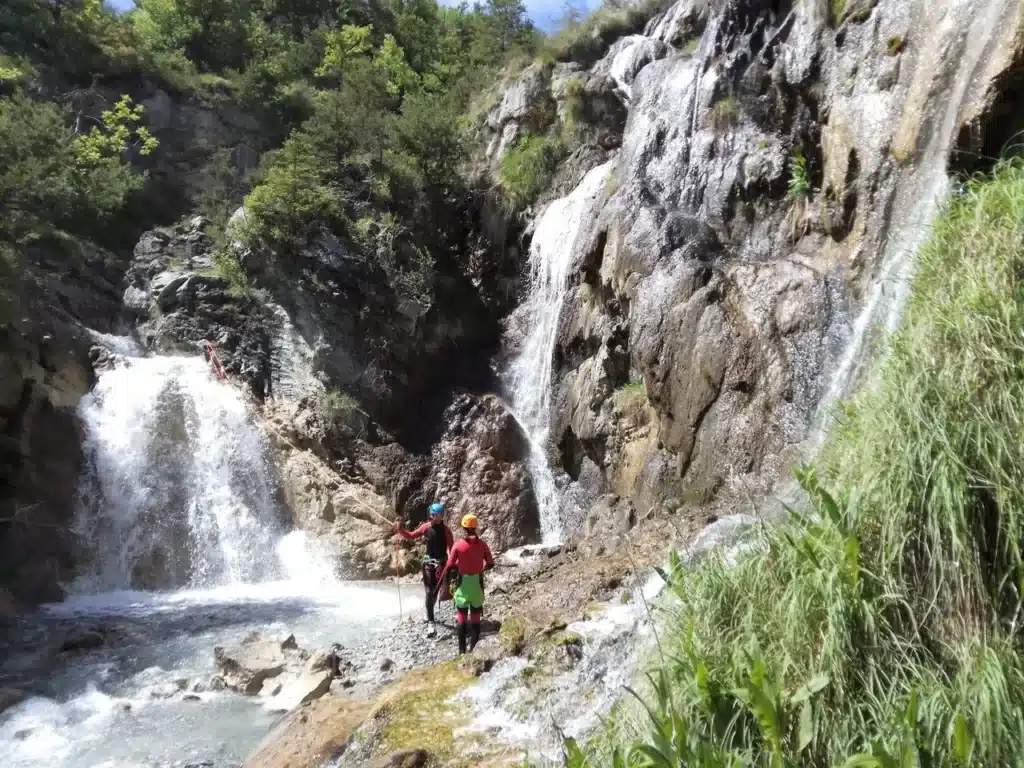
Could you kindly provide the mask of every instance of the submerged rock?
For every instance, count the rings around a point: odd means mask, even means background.
[[[20,703],[27,698],[27,694],[21,690],[10,688],[0,688],[0,714]]]
[[[63,640],[59,648],[60,653],[87,650],[94,650],[104,646],[107,640],[104,634],[97,630],[87,630],[85,631],[77,632],[70,635]]]

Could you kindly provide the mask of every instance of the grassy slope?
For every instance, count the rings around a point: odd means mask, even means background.
[[[676,568],[673,589],[681,604],[662,641],[664,665],[653,673],[649,715],[640,724],[614,717],[607,734],[584,751],[568,742],[568,765],[674,766],[679,765],[1015,765],[1024,753],[1024,667],[1018,634],[1024,578],[1021,553],[1024,501],[1024,303],[1024,164],[1000,165],[993,177],[972,182],[936,223],[933,238],[922,254],[905,321],[878,373],[878,381],[845,406],[823,457],[800,477],[817,514],[754,532],[757,553],[728,568],[712,558],[692,570]]]

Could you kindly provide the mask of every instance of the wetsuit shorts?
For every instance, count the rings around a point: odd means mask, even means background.
[[[481,575],[476,574],[474,575],[462,575],[460,579],[459,585],[455,593],[455,603],[458,608],[482,609],[484,601],[484,595]]]

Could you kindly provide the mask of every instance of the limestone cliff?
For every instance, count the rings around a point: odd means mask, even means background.
[[[567,192],[599,163],[612,162],[595,210],[570,238],[571,266],[554,352],[548,458],[562,470],[563,506],[577,532],[596,498],[608,495],[597,510],[633,505],[632,514],[706,500],[723,487],[767,490],[777,470],[793,460],[831,403],[854,384],[873,326],[889,327],[898,318],[914,251],[957,170],[1010,135],[1008,109],[1021,69],[1020,8],[1017,2],[780,2],[776,0],[682,0],[651,16],[642,32],[608,41],[594,31],[589,65],[566,60],[531,67],[509,86],[480,128],[490,175],[500,184],[502,162],[522,134],[566,135],[567,78],[578,81],[575,110],[586,127],[535,208],[541,217],[547,200]],[[514,347],[530,317],[513,317],[508,343]],[[546,246],[536,236],[531,245],[534,260]]]

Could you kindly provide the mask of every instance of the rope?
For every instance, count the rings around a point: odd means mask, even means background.
[[[396,532],[395,537],[395,553],[396,575],[396,586],[398,594],[399,612],[399,621],[402,622],[403,614],[400,578],[400,566],[401,562],[400,555],[400,538]]]
[[[225,382],[227,379],[224,369],[218,358],[211,342],[207,340],[204,340],[205,348],[213,368],[216,376],[221,382]]]

